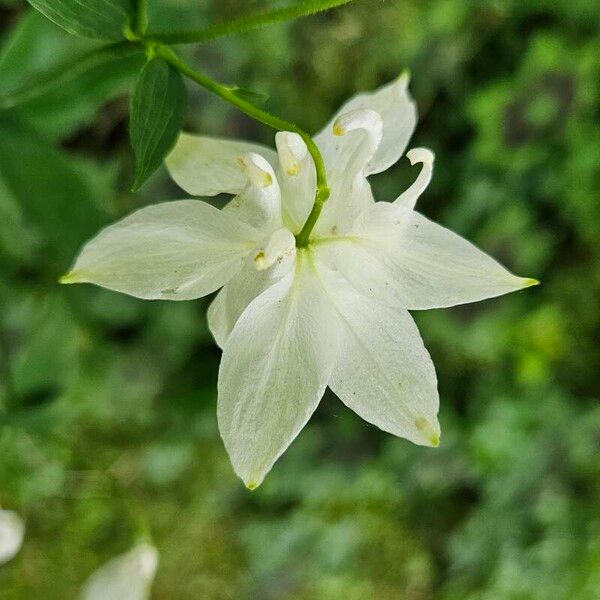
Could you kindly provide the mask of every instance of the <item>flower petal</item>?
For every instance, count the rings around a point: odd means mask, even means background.
[[[240,156],[250,153],[255,153],[262,156],[273,165],[277,164],[277,156],[274,151],[267,147],[262,145],[239,141],[201,136],[182,133],[179,138],[174,148],[166,159],[166,165],[173,180],[183,189],[190,194],[200,196],[212,196],[222,193],[238,194],[245,187],[247,180],[245,173],[240,170],[237,160]]]
[[[383,125],[383,133],[381,141],[375,153],[369,161],[365,171],[367,175],[382,172],[394,164],[403,154],[413,133],[416,126],[417,114],[416,106],[408,91],[409,76],[406,72],[394,81],[372,92],[360,93],[344,104],[319,137],[329,131],[339,116],[357,109],[367,109],[375,111],[380,115]]]
[[[291,271],[294,267],[296,255],[293,236],[291,238],[292,245],[285,248],[267,269],[257,269],[256,258],[257,252],[253,251],[244,262],[240,270],[223,288],[217,295],[209,307],[207,315],[209,328],[217,344],[222,348],[240,316],[249,304],[259,295]],[[278,230],[271,238],[279,238],[282,230]],[[283,238],[292,235],[286,229]],[[265,257],[265,264],[269,262]]]
[[[253,260],[256,270],[261,271],[267,270],[277,262],[282,262],[285,256],[291,256],[295,251],[295,236],[286,228],[282,228],[277,230],[266,240],[266,244],[253,253]]]
[[[145,299],[187,300],[201,297],[218,289],[237,273],[245,256],[258,244],[262,236],[257,230],[202,201],[194,200],[181,200],[149,206],[106,228],[84,246],[70,273],[61,279],[62,283],[90,283]]]
[[[313,161],[303,140],[300,135],[290,132],[279,132],[276,136],[276,142],[279,158],[277,174],[282,193],[282,199],[283,219],[286,226],[294,233],[298,233],[302,228],[310,212],[314,202],[316,185],[316,173]]]
[[[322,251],[328,253],[337,267],[356,288],[391,305],[414,310],[447,307],[481,300],[505,294],[536,284],[536,280],[515,276],[488,255],[460,236],[441,226],[430,221],[415,211],[403,210],[392,204],[379,203],[359,219],[351,235],[335,244],[323,245]]]
[[[319,272],[338,314],[342,332],[339,349],[329,386],[343,402],[364,419],[386,431],[421,445],[438,446],[440,432],[437,416],[439,401],[435,369],[412,318],[405,309],[392,307],[361,293],[337,273],[320,264]]]
[[[248,224],[262,231],[270,233],[276,228],[280,228],[282,223],[281,208],[281,193],[274,170],[265,158],[255,153],[250,153],[238,157],[238,167],[246,175],[246,184],[241,192],[224,207],[223,211]]]
[[[157,549],[147,544],[140,544],[128,552],[111,560],[94,572],[86,582],[81,594],[82,600],[147,600],[150,596],[150,589],[155,576],[158,565],[159,555]]]
[[[374,203],[372,192],[365,173],[366,166],[378,147],[382,133],[382,119],[376,111],[360,109],[341,115],[334,123],[331,136],[335,143],[330,143],[324,135],[317,140],[320,146],[322,143],[331,194],[315,227],[315,235],[339,235],[345,233],[357,216]]]
[[[407,153],[407,157],[413,166],[419,163],[423,164],[421,170],[414,183],[395,200],[394,204],[403,209],[414,210],[418,199],[428,186],[431,181],[433,174],[433,165],[435,157],[433,153],[429,149],[423,148],[414,148]]]
[[[0,510],[0,565],[12,559],[17,554],[21,547],[23,542],[25,527],[24,522],[18,514],[9,510]]]
[[[304,249],[298,254],[295,272],[291,273],[269,288],[249,305],[237,322],[225,345],[219,375],[218,419],[220,431],[236,473],[242,478],[248,488],[253,489],[260,484],[275,462],[304,426],[316,408],[327,385],[337,348],[335,316],[310,263],[307,253]]]

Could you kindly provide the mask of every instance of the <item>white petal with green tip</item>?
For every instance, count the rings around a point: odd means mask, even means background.
[[[427,219],[415,211],[401,210],[393,204],[379,203],[359,219],[348,240],[337,245],[334,263],[357,288],[391,305],[416,310],[448,307],[502,295],[536,284],[536,280],[515,276],[494,259],[457,234]]]
[[[337,347],[336,320],[332,307],[312,269],[305,251],[300,251],[295,271],[269,288],[249,305],[237,322],[224,347],[219,376],[218,422],[221,434],[235,470],[248,488],[253,489],[260,484],[275,462],[302,429],[316,408],[328,383]]]
[[[220,288],[239,271],[244,257],[260,242],[262,236],[257,230],[204,202],[196,200],[181,200],[154,205],[142,209],[103,230],[84,246],[71,271],[61,279],[62,283],[91,283],[143,299],[189,300],[204,296]]]
[[[439,401],[435,369],[412,317],[405,309],[389,306],[361,293],[337,273],[322,266],[318,270],[325,283],[327,292],[338,314],[341,327],[340,347],[329,385],[343,402],[365,420],[388,432],[421,445],[435,446],[439,444],[440,430],[437,416]]]

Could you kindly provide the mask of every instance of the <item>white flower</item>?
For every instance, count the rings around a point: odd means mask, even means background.
[[[236,195],[222,211],[198,200],[174,201],[144,208],[105,230],[85,246],[64,282],[90,282],[141,298],[183,300],[198,298],[222,288],[209,308],[209,326],[223,353],[219,376],[218,420],[221,433],[235,470],[250,489],[255,488],[310,418],[327,386],[364,419],[389,432],[423,445],[439,445],[437,382],[434,367],[408,310],[446,307],[504,294],[537,283],[514,275],[464,239],[414,212],[416,201],[432,179],[433,153],[425,148],[408,151],[408,159],[422,168],[413,185],[393,202],[375,202],[366,176],[386,170],[403,155],[416,123],[416,108],[407,90],[407,75],[372,93],[359,94],[348,102],[315,139],[324,157],[331,194],[306,246],[296,247],[295,239],[313,207],[316,177],[313,161],[300,135],[284,132],[276,134],[277,151],[254,144],[182,134],[167,162],[172,177],[187,193],[203,197],[225,192]]]
[[[25,527],[24,522],[18,514],[12,511],[6,510],[0,510],[0,565],[12,559],[17,554],[21,547],[23,542]]]
[[[84,585],[81,595],[81,600],[147,600],[150,596],[150,589],[156,573],[159,558],[158,551],[154,547],[147,544],[139,544],[128,552],[109,561],[93,573]]]

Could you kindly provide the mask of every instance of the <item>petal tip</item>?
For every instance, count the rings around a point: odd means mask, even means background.
[[[435,424],[432,425],[426,417],[420,417],[414,420],[414,425],[424,437],[426,441],[426,444],[432,447],[438,447],[440,443],[440,434],[439,425],[436,418],[435,420]]]
[[[265,252],[261,250],[261,251],[257,253],[253,260],[254,260],[255,268],[259,271],[263,271],[267,269],[269,265],[267,263]]]
[[[82,281],[80,276],[74,271],[70,271],[62,276],[58,279],[58,283],[66,285],[77,283]]]
[[[250,481],[244,484],[249,491],[253,491],[259,487],[260,483],[258,483],[254,481]]]
[[[432,164],[435,160],[435,154],[430,150],[426,148],[413,148],[406,153],[406,156],[409,160],[412,166],[418,163],[428,164]]]
[[[265,159],[257,154],[249,153],[248,154],[238,157],[237,161],[239,166],[251,182],[259,188],[265,188],[271,186],[273,183],[273,176],[270,171],[270,167]]]
[[[345,113],[339,116],[333,124],[332,129],[334,136],[342,136],[354,130],[365,130],[377,139],[377,145],[381,138],[383,123],[381,115],[376,111],[366,108],[358,108]]]
[[[397,79],[398,83],[402,86],[404,86],[408,85],[411,79],[411,72],[410,68],[406,67],[400,74]]]
[[[305,158],[308,152],[305,142],[298,134],[291,132],[278,132],[276,136],[276,144],[281,165],[288,176],[296,176],[300,173],[302,166],[302,162]]]
[[[334,124],[332,130],[333,128],[333,135],[339,137],[345,135],[346,131],[342,126],[338,119]]]
[[[253,260],[255,268],[259,271],[263,271],[271,267],[276,263],[281,263],[285,257],[290,256],[294,250],[295,246],[295,239],[292,233],[286,228],[282,228],[277,230],[273,233],[264,247],[256,250]]]
[[[535,286],[540,285],[540,281],[534,278],[525,278],[523,282],[523,288],[526,288]]]

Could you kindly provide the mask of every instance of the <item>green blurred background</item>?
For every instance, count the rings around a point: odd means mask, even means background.
[[[0,342],[2,366],[0,412],[0,505],[18,511],[28,523],[24,546],[16,559],[0,567],[0,599],[71,599],[93,569],[149,533],[162,556],[153,594],[158,599],[518,599],[595,599],[600,597],[600,346],[600,3],[596,0],[471,1],[467,0],[359,0],[327,14],[186,49],[189,59],[217,79],[269,94],[268,109],[316,132],[346,97],[389,81],[408,66],[421,118],[412,144],[431,147],[437,156],[435,179],[419,204],[423,213],[474,241],[519,274],[542,279],[541,287],[475,305],[414,314],[438,370],[443,437],[440,449],[424,449],[378,431],[327,394],[313,419],[256,492],[249,493],[234,475],[217,431],[215,408],[219,352],[206,329],[206,302],[144,302],[93,287],[56,285],[80,245],[100,228],[142,204],[184,196],[162,170],[137,194],[131,194],[132,161],[127,138],[128,97],[140,59],[122,61],[60,86],[42,99],[0,113]],[[95,45],[64,33],[19,0],[0,0],[0,93],[6,93]],[[191,86],[187,130],[273,142],[273,132]],[[183,28],[224,19],[275,2],[162,0],[151,3],[150,29]],[[391,200],[411,182],[416,172],[404,161],[372,180],[379,199]]]

